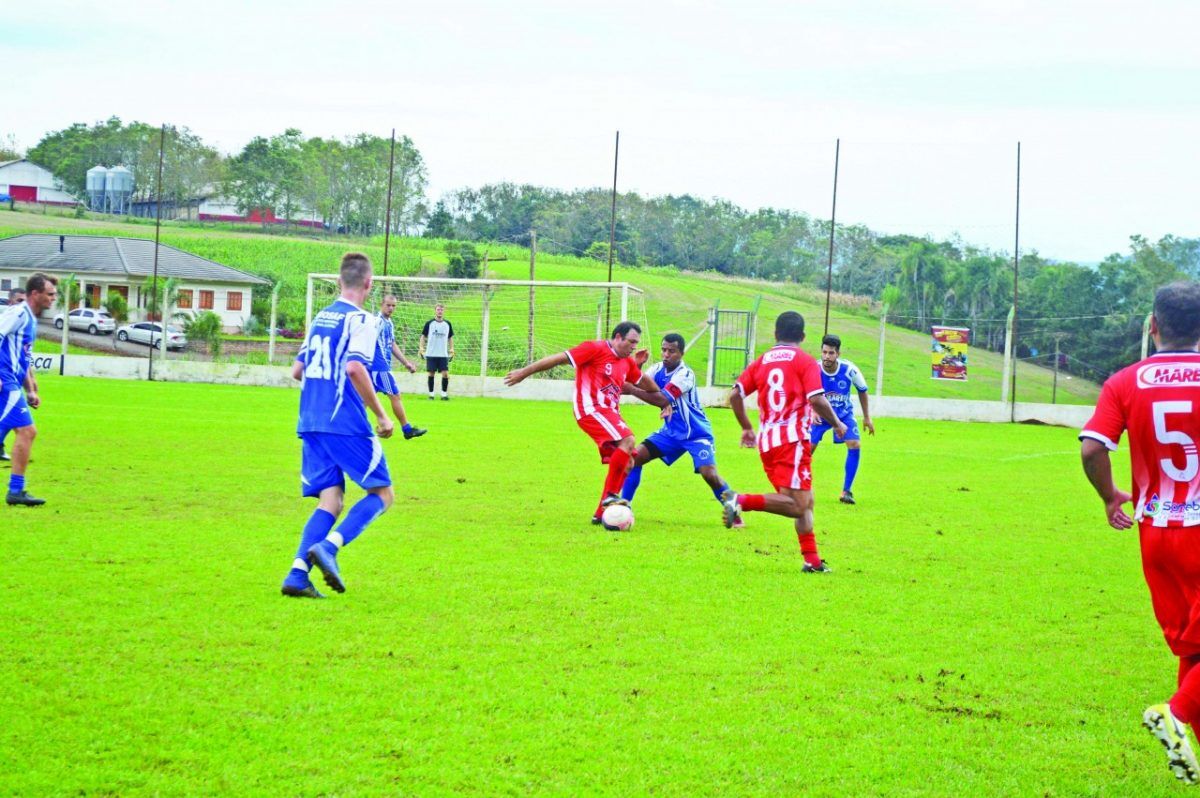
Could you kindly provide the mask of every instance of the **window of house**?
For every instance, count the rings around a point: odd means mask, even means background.
[[[214,306],[214,292],[210,290],[199,290],[199,309],[212,309]]]
[[[227,310],[232,311],[240,311],[242,308],[242,292],[229,291],[227,295]]]
[[[177,306],[181,309],[191,309],[193,306],[193,295],[194,293],[192,289],[180,289]]]
[[[0,282],[0,290],[10,291],[12,287],[12,281],[9,279],[2,279]]]

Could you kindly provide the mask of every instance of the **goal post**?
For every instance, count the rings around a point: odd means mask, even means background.
[[[426,277],[398,277],[375,275],[363,310],[378,314],[384,295],[396,298],[396,308],[392,317],[398,345],[421,373],[425,364],[417,361],[419,340],[426,322],[434,317],[435,305],[442,304],[454,333],[454,356],[451,366],[452,377],[478,377],[481,394],[487,377],[500,377],[515,368],[569,348],[582,341],[607,337],[608,331],[603,330],[610,292],[612,309],[621,312],[611,323],[627,320],[638,322],[647,337],[647,321],[644,291],[628,283],[531,280],[461,279]],[[305,329],[309,327],[314,313],[338,298],[337,274],[308,274]],[[570,367],[559,367],[537,376],[564,379],[571,378]],[[398,375],[404,369],[393,366]]]

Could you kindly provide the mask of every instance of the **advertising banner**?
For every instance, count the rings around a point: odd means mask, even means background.
[[[964,328],[932,326],[932,378],[942,380],[967,381],[968,354],[970,338],[970,329]]]

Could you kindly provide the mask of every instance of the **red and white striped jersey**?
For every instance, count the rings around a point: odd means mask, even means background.
[[[618,358],[608,341],[599,340],[584,342],[565,352],[575,369],[575,386],[574,411],[576,419],[580,419],[602,408],[608,408],[619,412],[619,402],[625,381],[635,384],[641,379],[642,373],[632,357]]]
[[[1117,372],[1105,382],[1094,413],[1081,432],[1080,438],[1092,438],[1114,451],[1123,432],[1128,429],[1136,520],[1149,520],[1155,527],[1189,527],[1200,524],[1200,354],[1193,352],[1161,352]]]
[[[809,439],[809,397],[824,393],[820,367],[815,359],[797,347],[777,344],[748,366],[735,385],[743,397],[758,392],[759,418],[758,446],[761,452],[766,452],[785,443],[795,443]]]

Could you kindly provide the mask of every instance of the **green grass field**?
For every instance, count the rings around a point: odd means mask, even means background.
[[[716,502],[686,466],[646,468],[633,531],[607,534],[586,523],[599,492],[601,468],[565,403],[408,399],[411,418],[432,431],[424,439],[385,443],[399,501],[340,558],[350,591],[321,602],[283,599],[277,591],[313,502],[298,498],[297,393],[280,389],[84,380],[46,375],[30,489],[51,502],[41,509],[0,508],[7,567],[0,588],[0,792],[15,795],[936,795],[1169,795],[1178,789],[1159,748],[1139,726],[1141,709],[1172,692],[1175,667],[1151,616],[1134,534],[1110,531],[1080,471],[1073,429],[879,420],[879,434],[865,444],[855,508],[838,505],[843,450],[824,446],[815,459],[818,538],[836,573],[802,576],[796,539],[783,519],[754,513],[736,533],[720,526]],[[765,488],[754,451],[734,449],[736,426],[729,411],[714,411],[722,471],[737,489]],[[633,407],[627,417],[643,435],[656,425],[653,410]]]
[[[771,344],[775,316],[785,310],[799,310],[809,321],[809,352],[817,352],[824,323],[824,293],[807,286],[723,277],[717,274],[684,272],[665,268],[615,267],[612,278],[643,288],[651,338],[675,330],[689,340],[703,328],[715,300],[725,309],[748,310],[760,300],[756,340],[760,351]],[[333,272],[342,253],[355,248],[369,254],[378,268],[383,262],[383,236],[368,240],[320,239],[168,225],[163,227],[162,242],[239,269],[280,280],[285,288],[280,302],[302,315],[306,274]],[[884,393],[893,395],[974,400],[1000,400],[1003,358],[976,346],[970,352],[970,380],[963,383],[930,380],[930,336],[889,324],[886,335]],[[843,337],[843,355],[860,366],[874,391],[879,349],[879,320],[863,297],[840,297],[831,309],[830,330]],[[153,237],[153,225],[89,219],[80,220],[29,213],[0,213],[0,237],[37,232]],[[560,281],[604,281],[608,265],[590,259],[540,253],[537,262],[537,279]],[[441,240],[393,237],[390,262],[412,269],[417,262],[426,273],[442,273],[446,257]],[[504,279],[528,279],[530,251],[516,246],[479,244],[491,257],[489,276]],[[1053,374],[1048,368],[1019,363],[1017,399],[1024,402],[1051,402]],[[1062,378],[1058,384],[1056,402],[1070,404],[1093,404],[1100,389],[1093,381]],[[448,312],[461,336],[477,335],[479,298],[470,298],[458,309],[452,301]],[[689,355],[689,364],[700,374],[706,374],[708,356],[706,336]],[[499,337],[502,320],[495,318],[491,335]],[[506,370],[508,366],[495,356],[491,365]],[[732,370],[719,381],[732,384]]]

